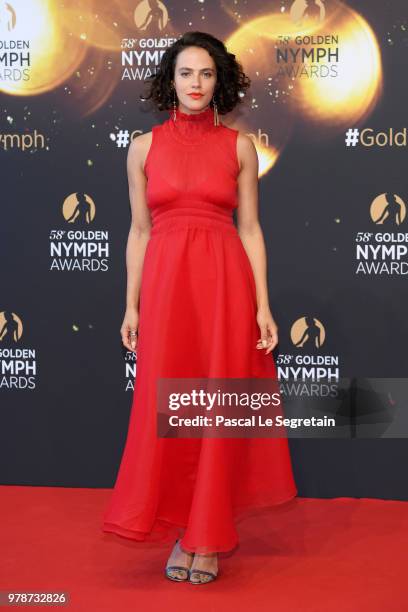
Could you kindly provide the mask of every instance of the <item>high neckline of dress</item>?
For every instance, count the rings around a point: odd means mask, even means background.
[[[186,144],[193,144],[199,142],[204,139],[215,130],[220,127],[214,125],[214,110],[209,106],[197,113],[184,113],[177,106],[175,110],[175,118],[173,109],[168,110],[170,116],[167,122],[170,130],[175,139]]]
[[[196,113],[187,113],[183,112],[176,106],[176,120],[197,123],[197,122],[204,123],[213,123],[213,110],[209,105],[205,109]],[[172,109],[171,111],[172,117],[174,112]]]

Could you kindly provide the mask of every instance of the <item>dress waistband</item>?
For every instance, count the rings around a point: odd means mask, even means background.
[[[161,207],[157,210],[152,212],[152,223],[151,236],[160,232],[167,232],[173,229],[179,229],[189,227],[197,227],[211,229],[217,231],[223,231],[233,233],[237,232],[236,228],[233,222],[232,209],[222,209],[218,206],[204,203],[205,206],[181,206]]]

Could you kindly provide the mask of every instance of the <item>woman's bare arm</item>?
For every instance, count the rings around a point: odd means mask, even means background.
[[[237,227],[238,232],[252,267],[256,288],[256,295],[258,311],[257,318],[261,333],[261,340],[266,341],[268,346],[266,353],[270,352],[276,345],[278,341],[277,332],[277,326],[270,311],[267,281],[267,266],[266,251],[263,233],[259,222],[258,211],[258,158],[256,149],[250,137],[239,132],[237,144],[237,151],[241,169],[238,178],[238,194]],[[260,348],[265,348],[265,344],[261,344]]]
[[[143,263],[146,249],[150,237],[151,225],[151,218],[146,199],[146,188],[147,180],[143,170],[146,157],[151,144],[151,132],[135,137],[128,148],[127,163],[127,172],[129,188],[129,197],[131,209],[131,220],[126,249],[127,288],[126,293],[126,313],[121,329],[122,342],[129,350],[133,350],[129,335],[130,330],[137,331],[138,323],[138,311]]]
[[[131,209],[131,221],[126,250],[127,282],[126,305],[132,307],[138,307],[142,267],[147,243],[150,237],[151,224],[150,215],[146,200],[146,188],[147,180],[143,170],[144,162],[148,147],[147,133],[133,139],[128,149],[127,162],[127,170],[129,189],[129,197]]]

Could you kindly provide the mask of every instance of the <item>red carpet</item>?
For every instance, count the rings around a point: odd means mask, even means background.
[[[408,608],[406,569],[408,565],[408,503],[368,499],[337,498],[329,500],[298,498],[256,517],[248,518],[239,523],[240,547],[232,556],[220,557],[220,578],[210,585],[195,585],[171,582],[165,578],[163,570],[169,551],[168,546],[137,543],[100,531],[100,519],[111,490],[9,486],[0,486],[1,502],[1,533],[0,590],[37,591],[68,591],[72,601],[64,608],[73,611],[135,611],[139,610],[182,611],[193,605],[194,612],[203,611],[236,610],[290,612],[406,612]],[[33,609],[58,609],[54,606],[37,606]]]

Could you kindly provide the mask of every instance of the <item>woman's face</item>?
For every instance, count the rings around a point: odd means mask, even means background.
[[[191,46],[183,50],[177,55],[174,76],[174,86],[176,90],[176,95],[179,101],[179,107],[182,112],[192,113],[201,111],[209,105],[213,95],[217,79],[216,68],[215,62],[206,50],[200,47]],[[190,96],[193,93],[202,94],[196,97]]]

